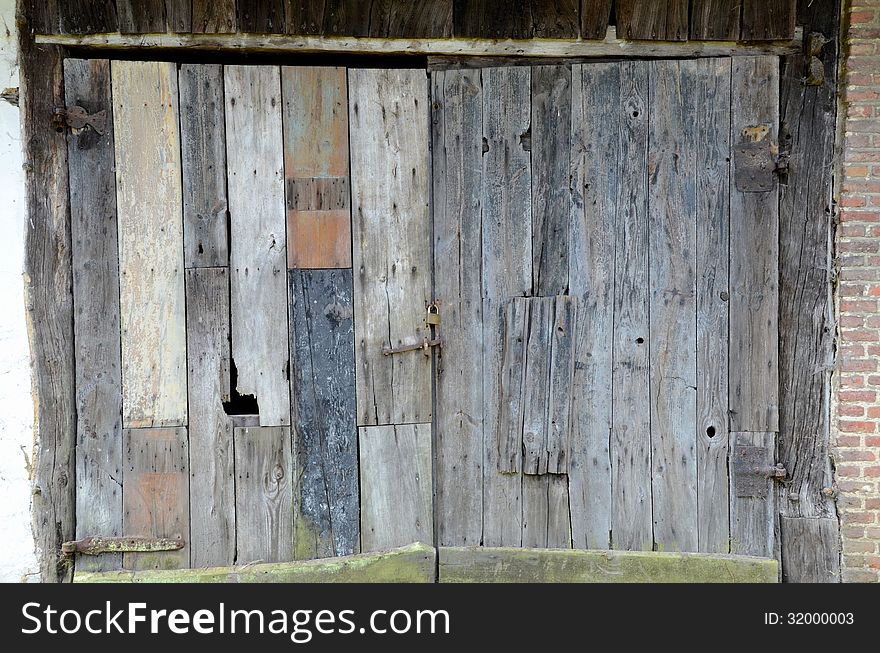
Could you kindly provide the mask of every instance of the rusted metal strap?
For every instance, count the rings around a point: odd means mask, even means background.
[[[185,545],[183,538],[155,538],[133,537],[89,537],[80,540],[64,542],[61,548],[63,554],[70,555],[77,553],[85,555],[96,555],[104,553],[143,552],[172,551],[182,549]]]
[[[425,355],[426,357],[430,357],[431,348],[442,345],[442,341],[441,338],[429,339],[427,337],[420,343],[409,345],[404,345],[396,348],[388,347],[383,347],[382,352],[384,356],[389,356],[389,355],[421,350]]]

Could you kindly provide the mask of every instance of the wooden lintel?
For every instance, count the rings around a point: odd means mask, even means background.
[[[609,27],[605,40],[557,39],[500,40],[469,38],[431,38],[427,39],[334,37],[257,34],[129,34],[111,33],[80,35],[35,35],[36,43],[95,49],[141,50],[156,49],[195,51],[271,52],[332,53],[371,55],[421,55],[445,57],[527,57],[556,59],[633,57],[644,58],[678,58],[771,55],[787,55],[801,51],[803,34],[799,27],[793,40],[760,42],[693,41],[686,42],[630,41],[618,39],[615,28]]]

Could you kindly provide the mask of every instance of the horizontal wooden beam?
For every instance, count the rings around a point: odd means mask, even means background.
[[[556,39],[500,40],[471,38],[425,39],[334,37],[251,34],[124,34],[114,33],[79,35],[35,35],[37,44],[50,44],[91,49],[143,50],[158,49],[192,51],[265,53],[326,53],[372,55],[419,55],[453,57],[526,57],[559,59],[632,57],[645,58],[682,58],[795,54],[801,50],[802,31],[797,31],[793,40],[785,41],[743,43],[718,41],[667,42],[643,41],[625,41],[617,38],[615,27],[610,27],[604,40]]]

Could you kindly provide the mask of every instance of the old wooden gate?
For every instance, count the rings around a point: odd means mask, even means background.
[[[773,174],[779,106],[776,58],[740,58],[437,70],[216,65],[69,59],[65,63],[67,109],[58,113],[59,129],[68,126],[74,280],[77,407],[77,536],[180,537],[186,546],[170,552],[110,554],[81,559],[79,569],[195,567],[340,555],[421,541],[452,545],[649,549],[767,554],[775,553],[774,437],[777,430],[777,190]]]

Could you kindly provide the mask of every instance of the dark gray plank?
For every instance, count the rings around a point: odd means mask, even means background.
[[[420,2],[411,2],[407,0],[326,0],[324,11],[324,35],[370,37],[413,38],[439,38],[452,36],[453,0],[424,0]],[[319,9],[311,8],[308,13],[315,15]],[[297,11],[295,15],[300,16],[305,12]]]
[[[781,517],[780,528],[782,572],[783,582],[800,583],[840,583],[840,536],[838,519],[834,517],[817,518],[797,517]]]
[[[520,0],[454,0],[453,14],[454,18],[453,32],[456,37],[465,37],[503,39],[527,39],[532,37],[534,32],[531,16],[531,2],[525,4]]]
[[[569,282],[570,292],[579,302],[572,395],[577,398],[572,404],[569,479],[572,537],[574,548],[610,548],[612,497],[610,442],[612,411],[612,359],[614,324],[616,219],[619,178],[619,130],[623,113],[617,90],[620,86],[622,65],[617,62],[572,66],[572,124]]]
[[[285,0],[236,0],[237,28],[239,32],[249,33],[272,34],[285,33],[284,15],[285,9]]]
[[[617,0],[616,5],[617,31],[618,37],[630,40],[684,41],[688,39],[688,0],[657,0],[653,2],[644,2],[644,0]]]
[[[288,34],[307,35],[322,35],[325,21],[325,12],[329,3],[325,0],[285,0],[285,26]]]
[[[797,12],[797,0],[742,0],[742,20],[740,36],[742,40],[779,40],[790,39],[794,37]]]
[[[743,0],[692,0],[690,14],[690,38],[696,40],[719,40],[734,41],[738,39],[740,32],[740,17]]]
[[[436,357],[435,372],[436,411],[435,426],[435,506],[438,542],[442,545],[478,545],[482,535],[483,498],[483,331],[481,262],[482,114],[482,84],[479,70],[436,71],[432,76],[432,148],[434,237],[434,296],[441,300],[443,346]]]
[[[569,470],[572,394],[575,355],[574,348],[577,341],[576,327],[577,323],[577,299],[565,296],[557,296],[554,302],[554,312],[550,335],[551,343],[547,423],[546,432],[547,472],[551,474],[566,474]]]
[[[235,474],[236,541],[237,545],[236,564],[245,564],[253,562],[285,562],[293,559],[294,550],[292,497],[293,488],[290,431],[290,427],[266,427],[250,428],[234,428]]]
[[[166,28],[166,0],[116,0],[116,5],[119,33],[131,33],[136,34],[143,33],[163,33]]]
[[[90,128],[69,135],[68,144],[74,305],[76,310],[74,324],[77,424],[76,468],[77,538],[122,536],[122,479],[121,352],[119,314],[119,273],[112,117],[109,61],[66,59],[64,67],[66,106],[82,106],[89,114],[104,111],[108,112],[107,128],[103,137]],[[81,556],[77,566],[84,571],[104,571],[121,567],[121,555]]]
[[[606,36],[611,12],[612,0],[581,0],[580,7],[580,35],[582,39],[604,39]]]
[[[547,474],[547,420],[549,395],[551,328],[553,322],[554,299],[547,297],[536,297],[527,299],[529,306],[527,328],[525,332],[526,352],[522,392],[523,417],[521,445],[523,451],[522,470],[524,474]]]
[[[226,165],[226,149],[224,111],[223,69],[221,65],[209,64],[182,64],[179,70],[183,199],[184,239],[184,259],[186,268],[195,267],[227,266],[229,261],[227,224]]]
[[[227,268],[197,268],[186,270],[187,379],[189,414],[189,443],[194,454],[190,461],[191,514],[190,535],[191,561],[194,567],[230,565],[235,560],[235,533],[234,466],[232,420],[224,411],[223,402],[230,400],[230,347],[229,276]]]
[[[565,38],[576,39],[579,34],[579,8],[580,0],[529,0],[528,5],[531,11],[533,30],[532,36],[536,38]]]
[[[192,32],[197,33],[235,33],[237,22],[235,0],[192,0]]]
[[[297,559],[346,555],[359,552],[359,504],[356,414],[352,274],[351,270],[290,270],[289,281],[292,436],[295,475],[294,504],[296,518],[294,522],[295,555]]]
[[[63,8],[60,14],[60,28],[58,32],[64,34],[81,34],[104,33],[117,31],[117,20],[116,7],[113,0],[68,0],[63,4]]]
[[[193,4],[192,0],[165,0],[165,14],[166,22],[165,31],[171,33],[190,33],[192,30],[192,18]]]
[[[569,191],[571,126],[571,70],[568,65],[553,66],[535,66],[531,68],[532,113],[531,118],[532,196],[532,269],[534,294],[541,296],[563,295],[568,291]]]
[[[759,466],[769,468],[775,464],[775,433],[763,433],[757,432],[745,433],[730,432],[730,453],[729,466],[731,470],[730,481],[730,552],[734,554],[778,558],[778,533],[777,490],[775,481],[769,479],[765,481],[765,496],[751,496],[751,492],[743,491],[735,470],[736,460],[741,454],[741,447],[763,447],[764,454]]]

